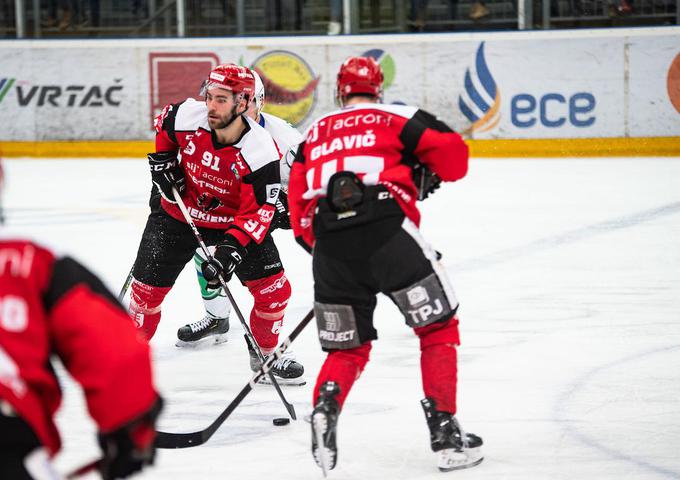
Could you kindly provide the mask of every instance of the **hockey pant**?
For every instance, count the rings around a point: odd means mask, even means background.
[[[420,339],[422,384],[425,396],[434,400],[438,410],[456,414],[457,355],[456,347],[459,343],[458,324],[457,316],[446,321],[434,323],[424,327],[413,329]],[[340,394],[336,397],[341,408],[354,383],[360,376],[369,360],[371,348],[371,342],[367,342],[358,347],[345,350],[336,350],[329,353],[319,373],[316,385],[313,391],[313,404],[316,404],[320,386],[327,381],[334,381],[340,386]]]
[[[131,286],[130,313],[146,337],[150,339],[155,332],[161,317],[161,303],[171,288],[181,271],[194,255],[197,246],[195,238],[188,225],[169,216],[162,209],[156,210],[152,208],[140,244],[133,272],[134,281]],[[235,274],[242,283],[265,281],[278,275],[282,275],[283,269],[276,246],[271,236],[267,235],[260,244],[252,242],[246,247],[248,253],[242,263],[237,267]],[[224,239],[224,231],[217,229],[198,228],[207,246],[219,244]],[[216,315],[227,314],[222,304],[223,310],[215,310]],[[266,308],[262,306],[262,312],[268,313]],[[275,302],[281,304],[284,300],[280,299]],[[273,307],[277,312],[282,308]]]

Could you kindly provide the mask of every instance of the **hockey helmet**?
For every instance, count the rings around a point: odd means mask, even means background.
[[[229,63],[231,64],[223,64],[219,65],[212,70],[209,75],[205,87],[206,91],[211,88],[220,88],[230,91],[236,95],[242,94],[244,99],[248,102],[253,96],[255,92],[255,78],[249,68]]]
[[[255,84],[254,99],[256,104],[258,116],[264,106],[265,100],[265,90],[264,85],[260,76],[255,69],[250,69],[255,79]]]
[[[337,76],[336,94],[339,101],[350,95],[357,94],[363,94],[379,98],[382,96],[383,78],[383,74],[380,66],[372,57],[349,57],[343,62]]]

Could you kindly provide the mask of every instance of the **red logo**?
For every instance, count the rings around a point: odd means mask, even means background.
[[[670,101],[677,111],[680,113],[680,53],[674,59],[668,71],[667,84],[667,89]]]
[[[155,117],[160,114],[165,105],[182,101],[188,98],[197,96],[203,82],[211,70],[219,64],[219,58],[213,53],[149,53],[151,118],[152,126]]]

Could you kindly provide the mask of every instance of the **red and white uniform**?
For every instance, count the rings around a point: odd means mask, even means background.
[[[69,372],[83,388],[89,412],[102,433],[112,431],[150,410],[158,396],[153,387],[149,347],[137,332],[127,314],[93,274],[70,258],[57,258],[49,251],[29,241],[0,239],[0,400],[9,403],[22,419],[29,424],[39,439],[53,456],[60,448],[61,441],[53,418],[61,402],[61,391],[56,377],[49,364],[50,356],[56,354]]]
[[[412,178],[412,166],[415,160],[427,166],[444,181],[453,181],[466,176],[468,161],[468,148],[460,136],[430,114],[414,107],[368,103],[349,106],[320,118],[311,125],[304,136],[306,140],[300,146],[291,173],[289,188],[289,202],[291,225],[295,236],[309,246],[314,245],[314,235],[311,227],[318,197],[326,195],[329,178],[338,171],[351,171],[357,174],[366,185],[383,185],[390,191],[408,218],[418,226],[420,219],[420,214],[416,206],[417,190]]]
[[[251,241],[261,243],[269,229],[281,185],[279,167],[280,152],[269,133],[259,125],[245,116],[241,116],[247,123],[246,130],[238,141],[231,145],[223,145],[218,143],[208,124],[207,108],[204,102],[188,99],[181,103],[167,106],[156,121],[156,151],[179,151],[187,180],[187,190],[182,198],[197,226],[224,230],[235,237],[244,247]],[[162,199],[162,208],[175,219],[185,222],[178,206]],[[213,199],[219,200],[219,206],[208,211],[204,207]]]

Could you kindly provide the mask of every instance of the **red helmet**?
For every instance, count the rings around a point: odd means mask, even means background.
[[[247,102],[253,97],[255,90],[255,79],[249,68],[229,63],[231,64],[222,64],[217,66],[209,74],[206,85],[206,90],[210,88],[220,88],[231,91],[235,94],[243,93]]]
[[[341,99],[353,94],[364,94],[377,97],[382,96],[383,74],[381,68],[377,62],[371,57],[349,57],[341,66],[337,76],[337,97]]]

